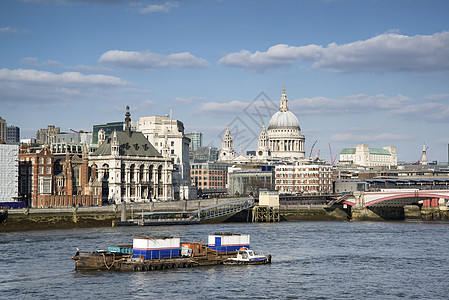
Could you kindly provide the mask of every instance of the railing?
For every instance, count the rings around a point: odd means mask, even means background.
[[[333,200],[326,204],[326,208],[327,206],[328,208],[333,206],[334,204],[339,203],[343,201],[349,199],[347,198],[352,198],[354,196],[353,193],[349,193],[345,194]]]
[[[256,204],[253,198],[249,198],[247,199],[242,199],[229,202],[208,207],[197,210],[192,212],[193,214],[197,214],[200,220],[210,219],[235,213],[246,209],[251,208]]]

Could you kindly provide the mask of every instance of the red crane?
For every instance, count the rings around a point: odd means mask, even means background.
[[[335,164],[335,160],[336,160],[338,154],[335,155],[335,157],[333,157],[330,143],[328,143],[329,147],[330,155],[331,165],[334,165]]]

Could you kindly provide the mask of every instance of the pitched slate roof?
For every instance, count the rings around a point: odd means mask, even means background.
[[[117,139],[119,144],[119,156],[143,156],[158,157],[162,157],[162,156],[141,132],[131,132],[131,136],[128,136],[128,133],[124,131],[115,131],[117,135]],[[101,145],[91,156],[111,155],[112,138],[114,134],[114,132],[108,136],[108,138]]]

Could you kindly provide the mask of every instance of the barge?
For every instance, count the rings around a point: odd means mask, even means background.
[[[178,268],[185,268],[201,266],[218,265],[225,264],[229,259],[238,257],[239,249],[244,248],[249,250],[249,235],[244,234],[216,233],[213,235],[209,235],[208,244],[201,242],[181,243],[179,238],[164,236],[149,237],[136,235],[133,240],[133,245],[125,245],[108,247],[108,249],[89,252],[83,252],[78,250],[72,258],[75,262],[75,270],[85,271],[96,270],[131,271],[147,271]],[[259,263],[271,263],[271,255],[266,260]]]

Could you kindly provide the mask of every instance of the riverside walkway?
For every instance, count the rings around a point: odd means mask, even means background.
[[[163,211],[141,212],[137,212],[133,214],[140,216],[140,218],[136,218],[132,217],[131,219],[118,221],[114,222],[114,226],[129,226],[138,225],[143,226],[166,225],[181,225],[198,224],[202,221],[231,216],[243,210],[254,207],[255,203],[254,198],[243,198],[235,200],[217,204],[203,208],[199,207],[198,209],[189,211],[185,210],[181,211]]]

